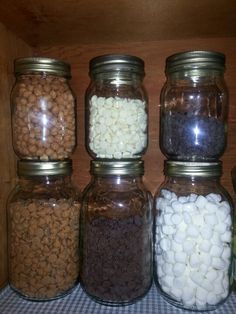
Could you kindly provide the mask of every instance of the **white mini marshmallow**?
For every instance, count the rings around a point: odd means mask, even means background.
[[[170,249],[171,245],[170,240],[167,238],[162,238],[160,241],[160,246],[163,251],[166,251]]]
[[[200,209],[203,209],[208,201],[207,200],[204,196],[200,195],[199,195],[196,200],[195,202],[196,206]]]
[[[165,274],[168,275],[173,273],[173,264],[168,263],[164,263],[162,266],[162,269]]]
[[[194,225],[189,225],[186,230],[186,232],[187,236],[191,237],[196,238],[198,237],[199,233],[198,227]]]
[[[180,196],[178,199],[180,203],[184,204],[184,203],[188,202],[189,198],[188,196]]]
[[[191,202],[195,202],[198,196],[197,194],[191,193],[189,196],[189,201]]]
[[[181,212],[183,207],[183,204],[178,201],[175,201],[171,203],[171,205],[174,211],[177,212]]]
[[[173,226],[169,225],[164,225],[163,224],[162,229],[163,234],[167,235],[171,235],[175,233],[176,231],[176,230]]]
[[[175,257],[174,257],[175,255],[173,251],[165,251],[167,252],[163,252],[163,260],[164,258],[165,262],[170,263],[174,263]]]
[[[207,295],[207,302],[209,305],[213,305],[217,304],[220,300],[219,297],[217,297],[215,293],[211,292],[210,291]]]
[[[222,234],[226,231],[227,227],[227,224],[225,222],[221,222],[217,224],[214,226],[214,231],[215,231]]]
[[[220,246],[216,245],[212,245],[210,252],[210,255],[213,257],[220,257],[222,255],[223,251],[223,247],[222,245]]]
[[[232,232],[230,231],[226,231],[225,233],[221,235],[220,240],[221,238],[221,241],[225,242],[230,243],[232,238]]]
[[[165,286],[167,286],[171,288],[172,290],[174,279],[175,277],[169,275],[165,275],[162,279]]]
[[[187,202],[183,204],[183,211],[185,211],[192,212],[196,210],[197,208],[196,204],[193,202]]]
[[[192,253],[189,260],[189,263],[192,268],[196,268],[200,265],[201,261],[199,254],[196,253]]]
[[[220,194],[211,193],[206,196],[207,200],[213,201],[217,203],[221,203],[220,202],[222,198]]]
[[[210,201],[209,201],[205,204],[205,208],[208,213],[215,213],[217,211],[218,207],[218,205]]]
[[[204,215],[204,219],[207,225],[214,226],[217,224],[218,224],[218,219],[215,213],[211,213],[213,214],[206,214]]]
[[[212,281],[211,283],[208,279],[204,278],[206,279],[203,279],[201,283],[201,287],[207,291],[210,292],[212,291]]]
[[[171,250],[175,252],[179,252],[183,250],[183,244],[177,243],[177,242],[173,240],[172,242],[171,240]]]
[[[212,258],[210,254],[209,256],[209,253],[207,253],[201,252],[199,256],[199,258],[201,262],[202,263],[208,267],[211,266],[212,262]]]
[[[185,252],[175,252],[174,256],[175,260],[175,262],[184,263],[186,263],[187,255]]]
[[[210,241],[208,240],[203,240],[199,245],[199,250],[205,252],[209,252],[212,245]]]
[[[163,217],[164,223],[167,225],[173,225],[172,219],[171,219],[173,214],[169,213],[166,213],[162,215]]]
[[[223,249],[222,256],[221,256],[224,260],[228,261],[231,257],[231,248],[228,246],[224,246]]]
[[[210,269],[206,274],[205,276],[207,280],[208,279],[210,282],[214,282],[218,276],[218,271],[217,271],[214,269]]]
[[[182,290],[175,286],[173,286],[170,292],[170,296],[171,295],[177,300],[181,300],[182,292]]]
[[[189,225],[190,224],[192,223],[192,219],[190,214],[186,211],[183,212],[183,217],[185,224]]]
[[[177,230],[174,236],[173,235],[174,240],[178,243],[183,244],[184,240],[185,242],[186,237],[186,233],[183,231]]]
[[[165,199],[170,200],[171,200],[172,196],[172,192],[166,189],[162,189],[161,192],[161,194]]]
[[[173,213],[175,214],[172,214],[171,219],[172,223],[176,225],[180,224],[183,218],[181,214],[177,213]]]
[[[188,254],[194,253],[193,252],[195,248],[195,242],[194,242],[191,240],[186,240],[183,244],[183,251],[187,253]]]
[[[213,257],[212,260],[212,267],[218,270],[223,270],[225,269],[227,265],[225,261],[221,258],[217,257]]]
[[[189,286],[190,285],[186,286],[185,286],[182,291],[183,291],[182,294],[182,299],[184,303],[185,303],[191,300],[195,297],[196,290],[194,286],[194,288]]]
[[[213,231],[211,227],[205,225],[205,227],[204,225],[201,229],[200,227],[200,232],[202,236],[202,238],[207,240],[211,239],[212,235],[213,235]]]
[[[206,290],[199,286],[198,286],[196,290],[196,299],[204,303],[206,303],[207,297],[207,295]]]
[[[184,272],[186,268],[185,264],[181,263],[176,263],[173,267],[173,272],[174,276],[179,277],[177,276],[181,276]]]

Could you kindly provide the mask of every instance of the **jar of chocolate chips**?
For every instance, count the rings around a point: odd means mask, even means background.
[[[166,63],[166,73],[167,79],[161,93],[161,101],[160,114],[161,118],[160,141],[161,150],[168,159],[184,161],[212,161],[217,160],[223,154],[226,147],[227,133],[228,94],[224,79],[225,61],[225,57],[222,53],[210,51],[188,51],[175,54],[167,58]]]
[[[151,202],[153,201],[151,195],[145,187],[142,181],[142,177],[144,170],[143,165],[143,161],[124,161],[120,162],[102,161],[91,161],[91,167],[92,181],[86,188],[84,193],[81,211],[81,284],[86,293],[94,300],[105,305],[127,305],[132,303],[144,296],[150,288],[152,281],[152,230],[153,218]]]
[[[44,301],[61,297],[67,294],[74,288],[78,281],[79,271],[79,215],[80,197],[78,193],[71,183],[70,177],[72,169],[72,163],[69,161],[51,162],[18,161],[18,171],[19,181],[17,185],[10,195],[8,202],[8,243],[9,265],[9,279],[10,287],[21,296],[29,300]]]

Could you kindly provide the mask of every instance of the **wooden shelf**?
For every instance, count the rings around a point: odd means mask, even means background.
[[[150,41],[174,39],[228,37],[232,37],[236,36],[236,29],[235,25],[236,17],[236,2],[233,0],[208,0],[200,1],[178,0],[121,0],[117,1],[111,0],[82,0],[84,1],[72,0],[68,1],[62,0],[49,1],[45,0],[32,1],[24,0],[17,1],[13,0],[9,0],[0,2],[0,21],[18,36],[26,41],[30,46],[37,47],[41,46],[64,45],[91,43],[132,42],[141,41]]]

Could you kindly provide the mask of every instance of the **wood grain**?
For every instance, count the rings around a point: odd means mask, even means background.
[[[136,55],[144,59],[145,63],[146,76],[144,81],[149,97],[149,145],[147,153],[144,157],[145,163],[145,174],[144,181],[153,194],[163,181],[163,165],[164,157],[159,148],[159,100],[160,92],[165,80],[164,70],[166,57],[178,51],[204,49],[221,51],[226,54],[227,62],[227,69],[225,77],[230,93],[230,105],[229,122],[228,147],[222,159],[224,163],[224,174],[222,178],[222,182],[236,201],[232,187],[230,173],[233,166],[236,165],[236,106],[234,105],[236,102],[236,38],[218,38],[216,39],[180,40],[166,41],[145,42],[127,43],[121,43],[106,45],[88,45],[66,46],[50,47],[39,50],[34,53],[51,57],[61,58],[71,63],[72,69],[72,76],[71,85],[77,96],[78,116],[78,146],[73,156],[74,166],[74,179],[79,188],[83,189],[90,179],[89,170],[89,162],[90,158],[85,149],[84,140],[84,93],[89,83],[88,68],[88,64],[90,59],[95,56],[108,53],[126,53]]]
[[[235,25],[236,15],[236,4],[235,0],[212,0],[197,1],[181,0],[121,0],[117,1],[111,0],[79,0],[58,0],[54,1],[42,0],[33,1],[31,0],[9,0],[0,2],[0,21],[21,38],[31,45],[36,47],[48,45],[70,45],[78,43],[86,44],[97,43],[95,44],[117,42],[153,41],[170,39],[228,37],[236,36],[236,29]]]
[[[6,201],[10,191],[14,185],[16,176],[15,160],[15,156],[12,148],[11,131],[10,105],[9,98],[10,92],[14,81],[13,68],[13,60],[17,57],[32,54],[32,50],[22,41],[10,32],[0,23],[0,42],[1,46],[0,55],[0,129],[0,149],[1,153],[0,172],[0,288],[6,284],[7,280],[7,243],[6,220]]]

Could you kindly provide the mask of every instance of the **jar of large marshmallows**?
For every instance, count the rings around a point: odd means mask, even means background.
[[[71,183],[70,177],[72,169],[72,163],[69,161],[51,162],[18,161],[18,171],[19,181],[17,185],[10,195],[8,202],[8,239],[9,279],[10,287],[21,296],[30,300],[42,301],[49,300],[61,297],[69,293],[76,285],[78,281],[79,269],[79,216],[80,196]]]
[[[228,94],[224,78],[225,64],[225,55],[221,53],[212,51],[188,51],[175,54],[167,58],[166,63],[166,82],[161,91],[160,122],[160,146],[163,153],[167,158],[172,160],[204,162],[217,161],[224,152],[226,147],[227,139]]]
[[[154,205],[156,213],[154,237],[155,241],[155,254],[154,279],[160,293],[170,303],[178,307],[189,310],[201,311],[214,310],[227,299],[232,289],[233,274],[232,267],[232,223],[233,204],[229,195],[220,183],[221,169],[221,162],[202,163],[166,161],[165,166],[166,179],[155,196]]]
[[[148,139],[148,119],[147,96],[142,83],[144,75],[144,64],[143,60],[135,56],[110,54],[96,57],[90,61],[90,73],[91,81],[86,93],[86,142],[87,150],[93,158],[100,159],[111,159],[115,160],[140,158],[146,151]]]
[[[148,291],[152,282],[152,242],[153,237],[152,230],[153,226],[152,203],[152,198],[150,193],[145,187],[142,181],[143,169],[143,161],[124,161],[120,162],[106,161],[91,161],[91,168],[92,180],[84,192],[81,210],[81,258],[80,275],[81,285],[87,294],[94,300],[102,304],[114,306],[125,305],[131,304],[143,297]]]
[[[16,81],[11,94],[12,120],[13,147],[19,158],[32,160],[49,161],[63,160],[69,158],[76,146],[75,105],[75,98],[69,85],[68,80],[71,76],[70,69],[70,65],[60,60],[36,57],[30,58],[20,58],[15,60],[14,69]]]

